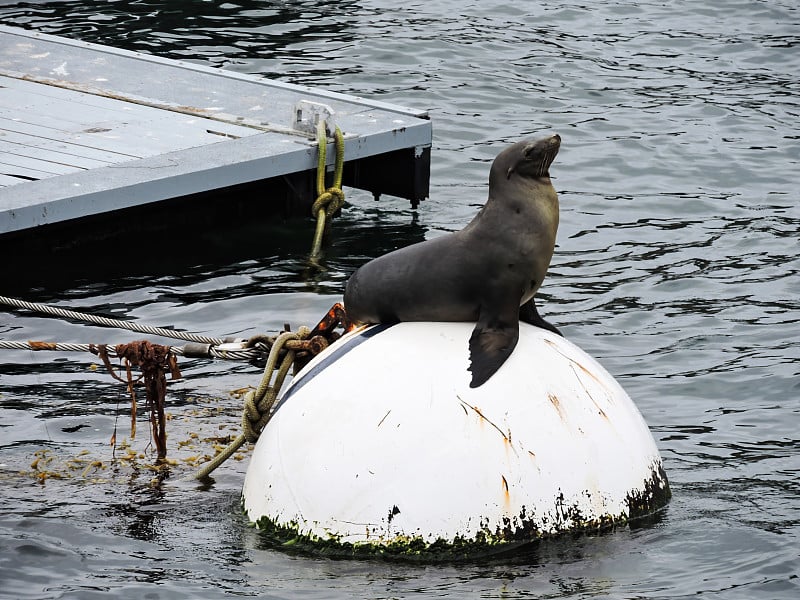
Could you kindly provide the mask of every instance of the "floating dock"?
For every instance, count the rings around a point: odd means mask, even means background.
[[[251,215],[311,216],[310,207],[316,197],[315,180],[317,154],[315,120],[325,117],[327,125],[339,125],[345,136],[344,185],[410,200],[413,207],[428,195],[432,127],[426,113],[356,97],[267,80],[260,77],[93,44],[0,25],[0,241],[79,227],[82,235],[90,235],[94,226],[108,233],[110,222],[123,229],[180,215],[204,218],[207,225]],[[331,141],[327,155],[331,167],[336,155]]]

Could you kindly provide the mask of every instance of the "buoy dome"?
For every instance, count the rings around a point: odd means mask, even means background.
[[[654,440],[635,405],[605,369],[570,341],[521,322],[518,347],[497,373],[479,388],[469,388],[468,345],[473,323],[416,323],[374,326],[344,336],[305,367],[285,391],[254,450],[244,483],[243,502],[248,518],[284,541],[296,540],[347,549],[396,550],[478,546],[505,546],[567,531],[608,526],[652,513],[669,501],[669,487]]]

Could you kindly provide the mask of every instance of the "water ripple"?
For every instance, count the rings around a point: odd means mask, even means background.
[[[281,1],[191,2],[71,0],[7,3],[0,10],[4,23],[428,109],[434,122],[431,198],[413,215],[403,203],[351,193],[321,271],[310,271],[304,258],[311,225],[291,223],[253,235],[260,243],[232,250],[215,240],[194,256],[155,260],[76,280],[19,283],[18,294],[72,308],[217,334],[275,331],[286,322],[311,324],[340,296],[347,277],[361,262],[390,250],[464,226],[486,199],[489,163],[505,144],[534,133],[556,129],[564,143],[552,170],[562,207],[558,247],[541,292],[542,312],[619,379],[649,422],[666,462],[675,497],[658,524],[540,545],[524,555],[498,564],[432,567],[331,563],[287,556],[264,548],[253,531],[233,515],[242,473],[220,477],[224,491],[178,489],[156,499],[135,487],[123,490],[70,484],[34,489],[0,468],[6,491],[0,506],[11,519],[0,523],[3,545],[0,577],[16,582],[9,593],[36,598],[36,587],[76,596],[104,586],[138,598],[157,580],[171,596],[247,594],[301,597],[500,597],[795,598],[798,593],[798,445],[800,338],[800,213],[797,186],[800,169],[800,10],[792,0],[733,0],[722,3],[616,2],[517,3],[476,1]],[[94,432],[114,416],[119,390],[73,355],[44,360],[30,352],[11,352],[0,369],[4,463],[24,466],[35,443],[105,452],[108,432]],[[176,411],[190,405],[189,396],[220,397],[257,377],[257,369],[191,362],[184,365],[186,380],[175,392]],[[103,342],[116,332],[21,314],[1,315],[3,338]],[[53,565],[50,575],[30,565],[30,554],[46,555]],[[74,511],[87,511],[85,490],[95,507],[87,526],[75,521]],[[221,565],[198,555],[198,548],[224,557]]]

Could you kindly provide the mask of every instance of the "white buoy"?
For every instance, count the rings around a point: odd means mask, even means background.
[[[286,389],[255,448],[244,483],[243,500],[247,517],[279,539],[359,550],[414,552],[435,548],[503,547],[562,532],[605,527],[652,513],[668,501],[670,494],[660,455],[645,422],[628,396],[602,366],[566,339],[521,322],[519,343],[510,358],[485,385],[470,389],[468,345],[473,323],[403,323],[391,326],[375,326],[345,336],[308,364]]]

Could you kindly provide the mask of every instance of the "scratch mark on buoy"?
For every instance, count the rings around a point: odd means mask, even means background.
[[[513,449],[515,454],[517,454],[516,450],[511,442],[510,431],[508,435],[496,424],[485,416],[477,406],[473,406],[466,402],[457,395],[458,400],[461,402],[462,406],[467,413],[466,408],[468,408],[475,412],[481,419],[489,424],[500,433],[503,438],[505,443]]]
[[[458,396],[457,397],[462,404],[462,406],[467,407],[474,411],[480,418],[484,420],[497,430],[506,441],[510,442],[510,440],[503,430],[490,420],[483,414],[477,406],[473,406],[466,402]]]
[[[608,420],[608,416],[598,403],[593,397],[589,390],[586,386],[576,370],[571,364],[571,368],[576,378],[579,382],[583,388],[585,392],[589,397],[595,405],[600,414],[604,419]]]
[[[590,377],[596,381],[602,387],[606,388],[605,383],[592,372],[583,365],[578,361],[561,351],[553,341],[548,339],[544,339],[544,342],[551,346],[554,350],[565,358],[571,363],[579,368]]]

